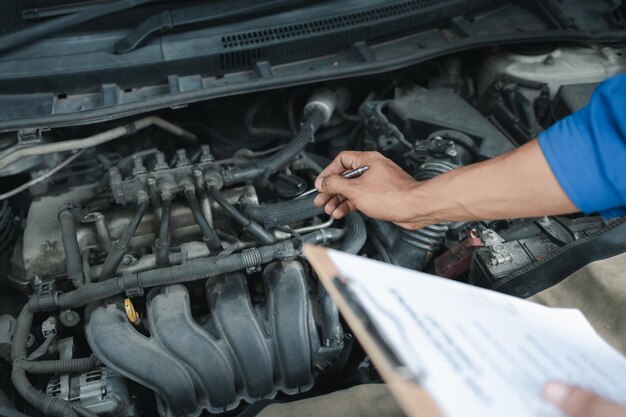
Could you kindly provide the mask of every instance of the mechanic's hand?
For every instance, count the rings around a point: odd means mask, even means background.
[[[377,152],[360,152],[344,151],[339,154],[325,170],[321,172],[315,182],[315,186],[320,193],[314,200],[315,205],[319,207],[325,206],[325,212],[338,220],[353,211],[358,210],[370,217],[376,219],[390,221],[402,227],[414,229],[420,226],[413,221],[409,192],[418,186],[418,182],[405,172],[397,165]],[[366,165],[370,168],[361,177],[350,179],[345,179],[341,176],[344,172]]]
[[[549,382],[544,388],[544,395],[546,399],[553,403],[558,407],[566,414],[571,417],[626,417],[626,409],[611,401],[602,398],[592,393],[577,387],[564,384],[557,382]]]

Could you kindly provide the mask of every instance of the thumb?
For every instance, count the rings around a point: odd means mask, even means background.
[[[626,410],[613,402],[602,398],[592,393],[577,387],[571,386],[557,382],[549,382],[544,389],[544,397],[553,403],[563,411],[570,417],[626,417]]]
[[[348,197],[346,193],[349,193],[349,180],[344,178],[339,175],[330,175],[325,177],[320,177],[316,180],[315,185],[318,191],[322,193],[329,194],[333,195],[338,194]]]

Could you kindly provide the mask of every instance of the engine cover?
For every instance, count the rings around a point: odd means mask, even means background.
[[[207,281],[206,293],[211,315],[202,323],[191,316],[190,297],[185,286],[175,285],[153,289],[147,296],[146,325],[151,337],[145,336],[134,328],[127,318],[121,299],[90,306],[85,330],[90,347],[103,363],[129,378],[154,390],[158,398],[160,415],[165,416],[198,416],[204,409],[215,414],[236,408],[241,400],[251,403],[262,398],[273,398],[279,390],[292,395],[310,389],[314,381],[314,370],[326,367],[329,359],[341,352],[341,347],[322,347],[312,312],[312,305],[305,273],[301,264],[296,261],[270,263],[264,270],[263,277],[266,302],[253,306],[244,275],[240,273],[227,274]]]

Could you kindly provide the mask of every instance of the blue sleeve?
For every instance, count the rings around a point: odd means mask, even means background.
[[[626,74],[608,79],[598,87],[586,107],[560,121],[539,136],[539,144],[552,170],[564,191],[575,205],[583,212],[588,213],[598,212],[605,217],[613,217],[626,215]]]

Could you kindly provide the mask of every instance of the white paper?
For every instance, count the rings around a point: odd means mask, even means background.
[[[422,374],[420,382],[432,396],[446,417],[561,417],[563,413],[541,398],[542,385],[553,379],[581,386],[626,406],[626,358],[600,338],[579,310],[549,308],[513,297],[434,276],[331,250],[329,255],[343,277],[348,278],[348,287],[400,361],[415,375]]]

